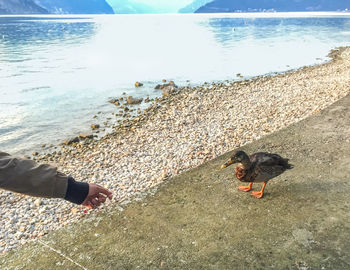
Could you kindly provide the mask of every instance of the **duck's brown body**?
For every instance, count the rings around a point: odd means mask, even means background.
[[[249,160],[241,160],[243,161],[236,166],[235,172],[237,179],[243,182],[264,182],[269,180],[283,173],[286,169],[290,168],[290,164],[288,164],[288,160],[281,157],[280,155],[263,152],[259,152],[253,154],[249,156]]]
[[[252,195],[260,199],[263,195],[263,192],[267,182],[271,179],[281,174],[286,170],[291,168],[291,166],[288,162],[288,159],[283,159],[280,155],[271,153],[261,152],[255,153],[249,156],[243,151],[238,151],[231,159],[222,166],[224,168],[234,163],[238,163],[235,172],[236,177],[239,181],[246,182],[250,183],[249,186],[239,186],[238,189],[244,191],[251,191],[253,182],[259,182],[263,183],[262,191],[258,192],[252,192]]]

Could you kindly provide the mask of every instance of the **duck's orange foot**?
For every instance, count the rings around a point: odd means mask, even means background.
[[[238,190],[247,192],[251,190],[253,188],[250,186],[238,186]]]
[[[244,191],[247,192],[251,190],[252,188],[253,183],[251,181],[248,186],[238,186],[238,190]]]
[[[263,192],[259,191],[252,191],[251,195],[255,197],[260,199],[261,198],[263,197]]]

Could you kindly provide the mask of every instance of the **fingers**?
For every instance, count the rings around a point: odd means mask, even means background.
[[[84,206],[90,209],[93,209],[93,206],[91,202],[87,200],[86,200],[81,204]]]
[[[89,184],[89,192],[86,198],[82,204],[83,205],[91,209],[95,208],[99,206],[103,203],[105,203],[106,199],[108,198],[111,200],[113,196],[112,197],[112,192],[111,192],[107,189],[99,185],[95,184],[91,183],[93,184]]]
[[[94,208],[99,206],[101,203],[102,202],[98,202],[100,201],[96,198],[92,198],[91,201],[94,207]]]
[[[104,194],[111,200],[113,196],[112,193],[113,192],[111,192],[107,189],[101,186],[97,185],[97,192],[100,193]]]
[[[87,201],[86,199],[82,205],[85,206],[90,209],[93,209],[99,206],[102,203],[99,200],[99,199],[91,197],[92,198],[88,198]]]
[[[100,194],[98,194],[98,200],[100,203],[104,203],[106,201],[106,197],[104,195]]]
[[[91,201],[94,207],[97,207],[106,201],[106,196],[100,193],[98,194],[93,198],[92,197]]]

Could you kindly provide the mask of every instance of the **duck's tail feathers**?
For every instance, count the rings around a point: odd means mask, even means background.
[[[283,167],[286,169],[290,169],[294,168],[294,165],[289,163],[289,159],[282,159],[284,160],[283,164],[284,162]]]

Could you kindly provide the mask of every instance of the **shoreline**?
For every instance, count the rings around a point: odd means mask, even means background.
[[[95,182],[111,189],[114,194],[114,202],[108,203],[95,212],[115,206],[116,202],[133,196],[141,191],[149,189],[180,173],[188,170],[217,157],[233,149],[244,145],[299,121],[324,109],[350,92],[350,47],[342,47],[330,52],[331,60],[320,65],[313,65],[271,76],[259,76],[248,80],[207,84],[191,88],[183,87],[176,95],[172,95],[155,103],[142,115],[132,122],[126,122],[118,131],[90,144],[80,146],[60,152],[55,155],[40,157],[40,162],[54,163],[62,171],[82,181]],[[1,214],[0,253],[13,249],[32,238],[37,238],[48,232],[77,221],[89,214],[82,214],[82,208],[56,199],[40,199],[14,195],[10,192],[0,191]]]
[[[330,58],[324,60],[320,63],[316,63],[296,68],[283,71],[272,71],[265,74],[253,76],[243,76],[239,73],[236,74],[236,79],[228,80],[229,79],[216,80],[209,82],[190,84],[186,86],[179,86],[175,92],[169,95],[162,95],[162,90],[157,89],[160,93],[151,97],[148,95],[141,99],[149,101],[143,101],[142,104],[132,105],[126,103],[127,95],[125,91],[119,96],[115,96],[115,98],[110,98],[117,100],[121,98],[125,102],[117,106],[115,110],[120,111],[111,114],[99,111],[91,118],[95,119],[100,115],[105,118],[97,121],[91,121],[91,126],[96,124],[100,127],[96,129],[85,130],[60,139],[50,143],[39,146],[25,150],[26,151],[19,155],[39,162],[42,160],[49,162],[54,161],[50,158],[52,153],[63,152],[68,151],[77,146],[77,142],[66,143],[72,140],[80,139],[78,143],[85,144],[95,144],[107,137],[114,136],[121,131],[128,131],[128,126],[139,126],[138,123],[144,121],[150,114],[155,113],[157,108],[164,105],[169,101],[169,97],[179,94],[184,91],[188,93],[194,91],[199,88],[203,87],[207,88],[213,86],[220,86],[227,83],[233,83],[248,82],[262,78],[271,77],[292,73],[305,68],[324,65],[332,61],[332,52],[347,46],[333,48],[324,58]],[[157,85],[166,84],[172,80],[163,80],[154,81],[153,84]],[[112,116],[119,116],[119,119],[109,122]],[[81,135],[90,137],[87,140],[81,137]],[[91,136],[93,139],[89,140]],[[127,107],[126,111],[123,110]],[[120,116],[124,114],[125,116]]]
[[[236,12],[222,13],[168,13],[162,14],[158,13],[132,14],[114,13],[116,14],[1,14],[0,17],[37,17],[41,18],[50,17],[58,17],[77,18],[87,19],[91,17],[103,17],[107,16],[111,17],[116,15],[126,17],[135,16],[186,16],[193,15],[213,17],[214,16],[222,16],[242,18],[249,17],[291,17],[330,16],[350,16],[350,11],[307,11],[275,12],[244,12],[240,13]]]

